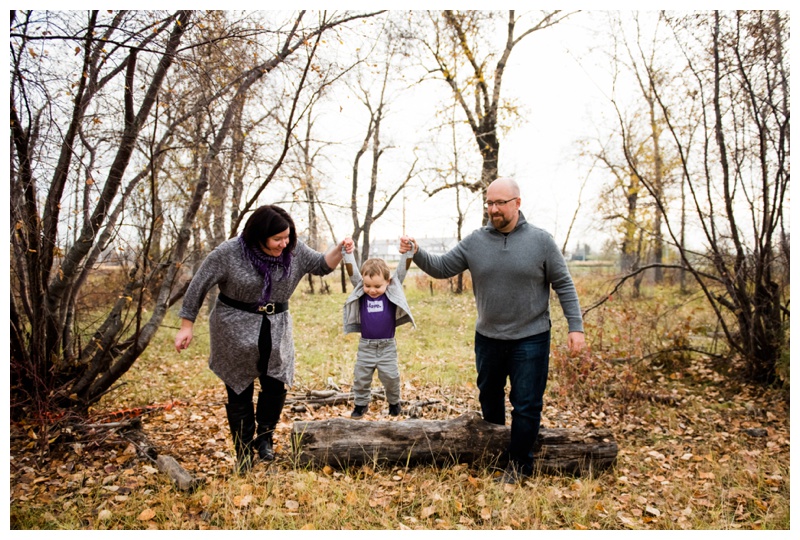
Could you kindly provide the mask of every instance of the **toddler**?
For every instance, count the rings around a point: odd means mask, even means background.
[[[344,333],[361,332],[353,379],[354,407],[350,418],[359,419],[366,413],[371,399],[371,383],[376,370],[385,390],[390,416],[397,416],[401,413],[400,400],[400,381],[395,334],[395,327],[409,322],[415,326],[402,286],[413,250],[403,255],[394,275],[390,275],[390,270],[384,259],[372,258],[365,261],[360,270],[356,268],[353,254],[342,251],[354,289],[344,304]]]

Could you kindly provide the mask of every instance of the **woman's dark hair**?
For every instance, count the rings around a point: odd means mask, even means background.
[[[247,244],[252,249],[257,249],[262,245],[266,245],[267,239],[289,229],[289,243],[285,249],[290,253],[294,251],[297,241],[297,237],[295,225],[290,215],[283,209],[274,205],[267,205],[258,207],[248,219],[242,232],[242,236]]]

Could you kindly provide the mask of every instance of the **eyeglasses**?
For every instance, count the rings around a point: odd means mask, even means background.
[[[518,197],[514,197],[514,198],[506,200],[491,201],[487,201],[485,202],[485,206],[486,208],[490,208],[493,206],[497,206],[495,207],[501,208],[505,207],[505,205],[514,200],[518,199]]]

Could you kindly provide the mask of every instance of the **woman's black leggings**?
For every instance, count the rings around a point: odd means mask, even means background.
[[[253,404],[254,388],[254,382],[241,393],[237,394],[226,384],[226,389],[228,397],[228,403],[233,405],[242,403],[247,404]],[[259,378],[262,392],[267,392],[270,396],[284,393],[284,383],[281,381],[266,375],[261,375]]]

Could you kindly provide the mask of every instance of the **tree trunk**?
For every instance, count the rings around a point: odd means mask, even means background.
[[[439,464],[451,462],[494,462],[507,447],[510,439],[510,427],[485,422],[478,413],[468,413],[457,418],[447,420],[359,421],[342,418],[319,421],[295,422],[292,431],[292,445],[294,454],[300,464],[341,466],[375,462],[406,463],[433,462]],[[578,474],[609,468],[615,461],[618,449],[612,434],[606,429],[588,429],[541,428],[534,454],[534,465],[541,473]]]

